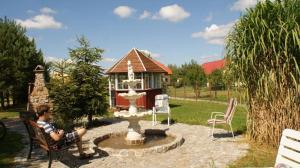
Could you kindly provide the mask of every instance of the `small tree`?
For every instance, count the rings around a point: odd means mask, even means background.
[[[179,87],[182,85],[178,84],[177,80],[180,78],[181,78],[180,73],[181,68],[176,65],[171,65],[173,64],[167,66],[172,70],[171,80],[170,78],[171,81],[171,84],[173,84],[173,87]]]
[[[188,72],[189,64],[185,63],[186,64],[183,64],[179,70],[180,80],[182,86],[183,84],[184,94],[184,99],[186,96],[186,86],[190,83],[189,78],[190,77],[186,75]]]
[[[49,90],[49,95],[51,99],[54,106],[53,105],[54,120],[56,124],[63,128],[67,130],[71,128],[73,124],[73,120],[76,119],[76,115],[80,109],[74,108],[76,104],[76,87],[72,82],[69,75],[70,75],[70,71],[71,65],[67,60],[63,60],[61,61],[50,62],[50,67],[52,74],[52,76],[50,82],[48,86]]]
[[[224,89],[223,71],[219,69],[214,70],[208,77],[208,79],[210,86],[210,88],[215,91],[215,99],[217,96],[217,90]]]
[[[205,85],[206,81],[206,77],[203,69],[195,60],[191,60],[191,62],[190,63],[186,65],[185,70],[186,68],[186,76],[189,81],[189,82],[192,86],[195,94],[196,99],[200,97],[200,94],[201,86]]]
[[[76,116],[83,116],[87,115],[89,124],[91,124],[93,115],[96,114],[104,114],[107,110],[108,106],[107,99],[108,92],[107,94],[107,79],[103,75],[103,69],[99,66],[95,64],[102,59],[102,54],[104,50],[95,47],[91,47],[87,39],[83,36],[77,39],[80,45],[80,46],[74,49],[69,49],[70,56],[73,63],[74,63],[74,67],[71,72],[71,77],[76,87],[76,103],[75,108],[76,106],[80,110]]]

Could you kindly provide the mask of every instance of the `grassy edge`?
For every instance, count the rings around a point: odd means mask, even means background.
[[[0,141],[0,167],[12,167],[14,164],[14,158],[18,152],[22,150],[25,147],[23,143],[22,142],[23,135],[13,131],[8,131],[7,134],[4,139]]]
[[[244,142],[241,143],[248,143],[250,146],[246,155],[234,161],[227,167],[231,168],[252,167],[274,167],[278,148],[275,148],[268,146],[260,144],[255,144],[257,143],[247,140]]]

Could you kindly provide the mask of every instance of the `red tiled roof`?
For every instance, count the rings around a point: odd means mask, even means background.
[[[206,75],[207,75],[211,74],[214,70],[219,69],[220,69],[224,68],[225,64],[225,59],[221,59],[223,60],[220,60],[209,62],[202,64],[202,68],[203,68]]]
[[[172,71],[168,69],[170,68],[165,67],[164,65],[153,59],[144,55],[143,53],[138,50],[134,48],[130,52],[117,62],[117,63],[107,70],[106,74],[114,73],[118,73],[127,72],[128,70],[127,64],[128,60],[130,60],[132,65],[134,73],[135,72],[157,72],[168,73],[168,74]]]
[[[170,75],[173,74],[171,69],[163,64],[153,59],[152,59],[155,63],[167,72],[169,76]]]

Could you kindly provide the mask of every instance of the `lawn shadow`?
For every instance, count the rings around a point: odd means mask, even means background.
[[[230,132],[221,132],[219,133],[214,133],[214,138],[227,138],[232,137],[232,133]],[[234,136],[238,136],[243,134],[243,132],[239,130],[234,132],[233,131]]]
[[[183,105],[175,104],[169,104],[170,108],[174,108],[182,106]]]
[[[19,104],[21,105],[11,106],[9,107],[4,109],[0,109],[0,112],[25,112],[26,110],[26,104]]]
[[[166,125],[168,124],[168,120],[166,119],[165,119],[161,121],[161,124]],[[170,120],[170,125],[177,123],[177,120],[171,119]]]
[[[61,162],[67,166],[70,167],[80,167],[84,165],[90,164],[92,160],[98,159],[109,156],[108,153],[95,147],[94,150],[96,152],[92,153],[92,157],[88,159],[84,159],[82,160],[77,157],[79,156],[75,156],[68,152],[67,151],[67,156],[65,156],[65,159],[59,161]]]
[[[73,127],[78,127],[83,126],[87,128],[88,129],[96,128],[97,127],[106,126],[122,122],[122,121],[126,121],[127,120],[118,117],[115,117],[111,118],[105,118],[97,119],[97,118],[93,120],[91,124],[87,124],[87,121],[83,122],[80,122],[73,124]]]

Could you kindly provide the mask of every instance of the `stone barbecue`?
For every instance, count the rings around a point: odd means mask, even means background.
[[[29,96],[27,110],[30,112],[36,112],[36,108],[40,105],[49,105],[51,109],[52,105],[49,99],[49,95],[48,90],[45,85],[44,72],[44,68],[42,65],[38,65],[35,69],[34,71],[35,73],[35,80],[33,85],[31,84],[29,84]]]

